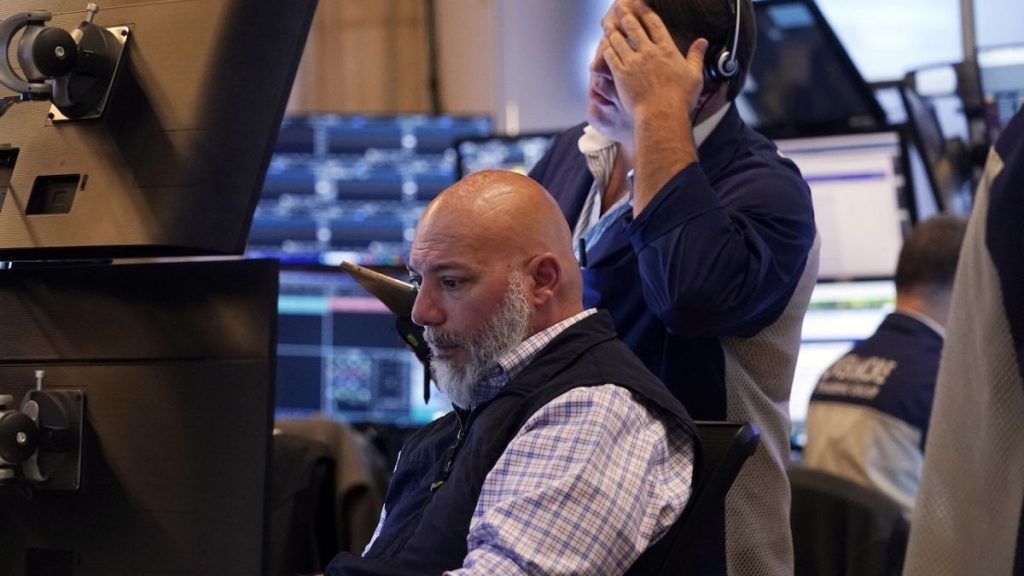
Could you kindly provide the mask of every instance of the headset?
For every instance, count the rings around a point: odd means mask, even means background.
[[[721,47],[709,47],[704,61],[705,73],[709,80],[720,84],[728,81],[738,72],[739,66],[737,60],[737,49],[740,32],[741,16],[741,0],[736,0],[735,5],[730,2],[729,6],[735,17],[735,27],[731,36],[731,49],[728,36]]]

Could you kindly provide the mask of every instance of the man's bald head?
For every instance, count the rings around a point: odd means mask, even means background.
[[[452,232],[476,238],[497,250],[533,251],[537,250],[571,252],[571,234],[559,207],[542,186],[526,176],[506,171],[484,171],[467,176],[440,194],[427,208],[420,221],[443,217],[447,226],[453,226]]]
[[[415,269],[418,257],[429,257],[436,261],[439,257],[464,259],[482,267],[502,267],[506,274],[518,269],[524,275],[527,291],[550,289],[550,294],[542,293],[537,300],[537,326],[556,322],[582,310],[582,279],[572,251],[571,233],[559,207],[543,187],[528,177],[509,171],[484,171],[468,176],[446,190],[431,202],[420,219],[413,244],[411,261]]]

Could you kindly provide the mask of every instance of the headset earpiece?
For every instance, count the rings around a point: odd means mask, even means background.
[[[720,84],[726,82],[738,72],[739,66],[737,60],[737,49],[740,31],[741,0],[736,0],[735,5],[728,3],[735,19],[735,26],[731,34],[721,46],[709,46],[704,62],[705,74],[710,81]]]
[[[705,58],[705,74],[708,80],[717,84],[727,82],[738,70],[738,65],[732,54],[725,46],[721,47],[710,47]]]

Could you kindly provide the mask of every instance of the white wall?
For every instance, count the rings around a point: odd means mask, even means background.
[[[978,44],[983,47],[1010,44],[1024,44],[1024,4],[1019,0],[974,0],[977,40]]]
[[[565,128],[583,119],[587,99],[588,65],[601,34],[600,20],[609,2],[602,0],[497,0],[495,13],[497,89],[495,107],[498,125],[511,132],[529,132]]]
[[[436,17],[439,42],[439,55],[440,97],[442,110],[465,114],[493,114],[496,91],[495,80],[497,74],[495,67],[495,19],[493,15],[493,0],[437,0],[436,5]]]
[[[962,40],[960,20],[960,0],[817,0],[820,8],[862,74],[869,81],[901,79],[907,71],[924,65],[955,62],[962,59]]]
[[[438,0],[442,102],[445,110],[456,113],[485,112],[494,115],[498,132],[536,132],[562,129],[583,120],[585,112],[588,74],[587,67],[601,33],[600,19],[611,0]]]
[[[821,9],[862,73],[870,81],[900,79],[906,72],[922,66],[960,61],[963,56],[960,0],[817,0]],[[1021,0],[974,0],[976,43],[982,47],[1024,42],[1024,18]]]

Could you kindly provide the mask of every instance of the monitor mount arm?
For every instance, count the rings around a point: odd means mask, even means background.
[[[11,483],[26,483],[30,486],[43,489],[74,490],[79,488],[84,394],[80,391],[45,391],[37,384],[37,389],[28,391],[19,409],[12,409],[13,396],[0,395],[0,485]],[[37,371],[37,382],[41,385],[42,371]]]
[[[91,23],[99,8],[91,2],[87,8],[87,16],[74,31],[68,32],[61,28],[45,26],[53,15],[46,11],[26,11],[13,14],[0,22],[0,84],[17,93],[20,100],[51,100],[57,110],[53,114],[54,119],[81,119],[98,117],[103,111],[123,55],[128,32],[128,27],[103,28]],[[24,30],[17,44],[17,60],[24,77],[19,76],[13,69],[8,52],[17,33]],[[0,105],[0,115],[6,107]]]

